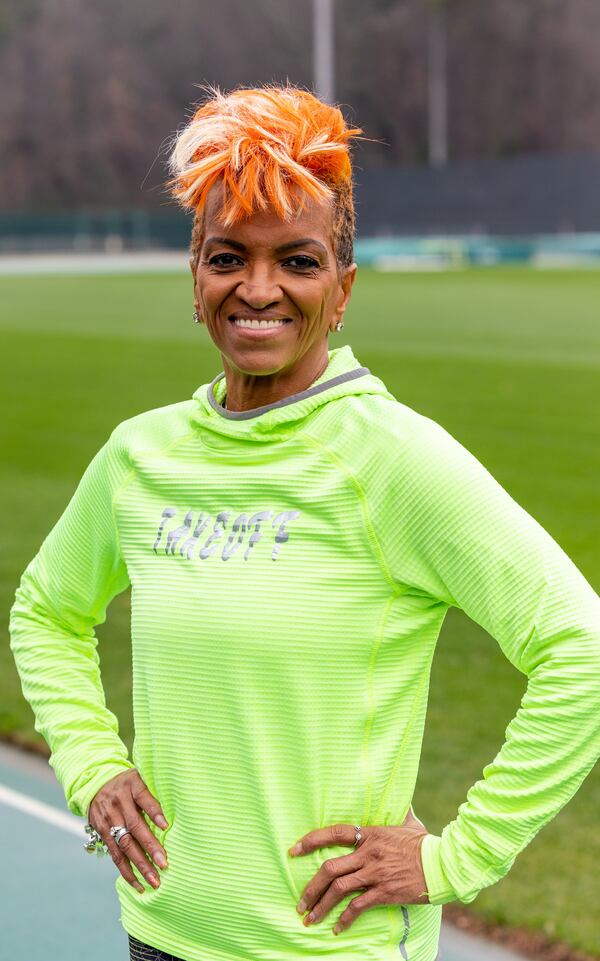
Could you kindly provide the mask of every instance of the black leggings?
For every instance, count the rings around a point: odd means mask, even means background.
[[[182,960],[173,955],[156,948],[150,946],[140,941],[128,934],[129,943],[130,961],[180,961]]]

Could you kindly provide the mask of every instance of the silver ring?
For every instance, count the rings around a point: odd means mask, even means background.
[[[356,833],[355,838],[355,846],[359,846],[358,845],[362,838],[361,830],[361,826],[357,825],[353,825]]]
[[[124,826],[112,826],[110,829],[110,833],[113,838],[118,846],[120,846],[120,842],[123,836],[131,832]]]

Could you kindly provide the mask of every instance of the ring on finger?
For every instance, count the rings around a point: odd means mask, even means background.
[[[113,838],[118,846],[120,846],[121,839],[127,834],[131,833],[127,827],[120,825],[110,827],[110,833]]]

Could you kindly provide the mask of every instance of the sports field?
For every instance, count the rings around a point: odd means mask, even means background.
[[[343,334],[330,336],[330,347],[349,342],[359,360],[380,376],[398,399],[441,423],[481,460],[510,493],[554,536],[598,592],[600,583],[600,272],[534,272],[523,268],[493,269],[441,274],[377,274],[361,268]],[[184,274],[0,277],[1,395],[4,415],[1,422],[3,533],[0,573],[3,640],[0,650],[0,732],[39,743],[8,646],[7,619],[19,575],[63,510],[87,464],[118,422],[140,411],[184,399],[223,368],[205,329],[193,325],[191,276]],[[527,681],[505,659],[494,640],[457,610],[448,612],[434,664],[424,748],[414,807],[430,831],[439,834],[502,744],[505,728],[517,709]],[[600,957],[600,832],[600,769],[597,765],[574,798],[520,855],[506,879],[482,892],[470,908],[492,920],[536,928]],[[129,593],[116,597],[98,633],[107,704],[118,716],[124,741],[132,747],[130,656],[128,637]]]

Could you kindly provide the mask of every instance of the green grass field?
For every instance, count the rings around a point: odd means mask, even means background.
[[[510,492],[559,542],[597,591],[600,583],[600,272],[534,272],[516,267],[431,275],[381,275],[361,270],[343,333],[329,338],[332,347],[349,341],[358,359],[381,378],[399,400],[437,420],[474,453]],[[139,411],[182,400],[221,370],[220,358],[205,329],[193,325],[191,278],[187,275],[146,275],[1,278],[2,422],[0,426],[4,468],[0,480],[4,516],[0,579],[4,639],[0,651],[0,733],[39,743],[30,709],[22,696],[5,625],[20,574],[67,503],[86,465],[117,423]],[[434,661],[427,727],[414,808],[431,832],[439,834],[502,744],[506,727],[518,707],[527,680],[505,660],[495,641],[459,611],[449,611]],[[597,765],[574,798],[524,851],[503,881],[483,891],[471,908],[488,919],[542,930],[600,958],[598,907],[600,900],[600,769]],[[97,629],[108,705],[119,717],[121,736],[131,749],[132,733],[128,592],[113,600],[106,623]]]

